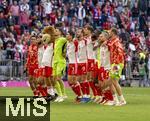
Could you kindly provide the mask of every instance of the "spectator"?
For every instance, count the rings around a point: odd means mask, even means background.
[[[0,61],[4,60],[3,59],[3,49],[2,51],[3,46],[3,42],[1,38],[0,39]]]
[[[98,3],[95,8],[94,8],[92,13],[93,15],[93,27],[95,28],[99,26],[100,25],[99,22],[101,14],[100,7],[99,9]]]
[[[5,0],[3,0],[0,6],[0,10],[2,11],[4,15],[8,15],[7,14],[9,10],[9,6],[7,1]]]
[[[127,6],[128,4],[128,0],[122,0],[122,2],[123,6]]]
[[[55,10],[52,10],[51,14],[50,12],[50,19],[51,25],[55,25],[57,21],[57,18]]]
[[[146,85],[145,81],[146,82],[145,76],[146,78],[146,74],[145,63],[143,59],[141,59],[139,63],[139,67],[138,65],[139,69],[139,74],[140,78],[139,82],[139,86],[140,88],[143,84],[144,88]]]
[[[150,3],[147,5],[149,5],[147,11],[147,16],[150,16]]]
[[[138,72],[138,66],[139,60],[138,53],[134,52],[133,51],[132,62],[132,69],[134,72],[135,68]]]
[[[141,32],[140,35],[139,40],[140,38],[140,44],[142,49],[145,50],[146,50],[146,43],[145,39],[144,32]]]
[[[147,29],[147,25],[146,20],[147,20],[146,16],[144,12],[143,11],[139,17],[139,31],[145,31]]]
[[[18,24],[19,20],[19,5],[18,5],[16,0],[15,0],[13,4],[10,8],[10,11],[12,15],[15,20],[15,24]]]
[[[22,40],[18,40],[15,46],[16,50],[22,55],[23,51],[23,45],[21,41]]]
[[[112,25],[111,24],[109,17],[108,19],[107,17],[106,22],[103,23],[102,28],[105,30],[110,30]]]
[[[20,19],[21,31],[22,35],[24,31],[24,30],[28,30],[29,20],[29,15],[25,12],[21,12],[20,15]]]
[[[62,22],[62,16],[61,11],[58,10],[57,13],[57,21],[58,23]]]
[[[14,35],[15,40],[17,40],[17,33],[15,29],[14,30],[14,26],[11,26],[8,28],[10,32]]]
[[[7,20],[7,24],[8,26],[12,26],[15,25],[15,19],[10,12],[9,14],[8,12]]]
[[[43,26],[49,26],[50,24],[48,18],[44,17],[46,18],[43,18]]]
[[[13,75],[13,76],[18,77],[19,77],[19,71],[20,73],[19,68],[19,67],[21,63],[21,53],[19,52],[19,48],[16,47],[14,52],[14,56],[13,67],[13,73],[12,71]]]
[[[5,18],[3,12],[0,12],[0,29],[2,29],[6,27],[7,25],[6,19]]]
[[[135,35],[133,35],[131,39],[136,48],[137,51],[139,48],[140,41],[139,36],[139,32],[136,32]]]
[[[134,78],[137,78],[139,75],[138,69],[139,68],[135,67],[134,66],[133,71],[132,73]]]
[[[67,25],[68,25],[68,17],[67,12],[65,12],[62,17],[62,21]]]
[[[132,21],[130,25],[130,31],[133,32],[135,31],[137,25],[137,21]]]
[[[148,7],[148,0],[138,0],[138,5],[141,12],[146,12]]]
[[[33,24],[35,20],[42,20],[41,17],[42,17],[41,14],[42,14],[39,9],[39,6],[37,5],[36,4],[31,12],[30,17],[30,18],[32,21]]]
[[[9,33],[8,37],[4,39],[6,40],[4,40],[6,44],[6,49],[7,55],[6,59],[14,59],[14,52],[15,40],[13,34]]]
[[[72,19],[75,15],[75,8],[73,3],[71,3],[71,4],[67,12],[68,12],[68,19],[69,25],[71,25]]]
[[[126,32],[124,28],[121,28],[121,30],[120,37],[122,41],[124,44],[124,45],[127,45],[130,41],[130,36],[128,32]],[[127,47],[128,46],[126,46],[126,47]]]
[[[140,12],[138,6],[138,4],[136,2],[131,10],[132,16],[132,20],[137,20]]]
[[[132,51],[129,52],[128,50],[127,55],[126,62],[125,67],[126,65],[125,72],[126,78],[130,85],[131,83],[131,79],[133,78],[132,75],[132,71],[131,66],[132,68],[131,64],[132,66]]]
[[[43,2],[44,11],[47,17],[49,18],[52,11],[53,6],[52,5],[51,1],[49,0],[45,0],[47,1]]]
[[[109,19],[112,24],[112,26],[116,25],[117,23],[117,19],[114,15],[114,11],[110,17],[109,15]]]
[[[26,0],[23,0],[23,1],[20,6],[20,11],[23,12],[29,12],[29,5]]]
[[[118,13],[119,13],[123,12],[124,8],[122,5],[123,4],[119,1],[117,8]]]
[[[117,24],[119,27],[120,29],[122,27],[122,23],[121,18],[119,13],[115,10],[114,12],[114,16],[115,16],[117,20]]]
[[[102,27],[104,23],[107,22],[108,18],[107,12],[105,10],[103,13],[102,11],[101,20],[101,25]]]
[[[33,9],[35,8],[33,7],[37,5],[39,0],[29,0],[29,4],[32,11]]]
[[[79,5],[77,9],[77,15],[79,27],[83,27],[84,21],[84,19],[86,15],[85,10],[81,2],[79,2]]]

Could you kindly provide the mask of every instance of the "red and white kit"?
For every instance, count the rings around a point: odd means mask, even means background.
[[[42,60],[42,66],[46,67],[44,69],[44,76],[47,78],[51,76],[52,76],[52,63],[54,51],[54,45],[52,42],[49,46],[48,44],[47,47],[45,49]]]
[[[87,67],[87,71],[90,71],[88,72],[93,71],[94,71],[95,59],[95,54],[93,48],[94,48],[91,37],[87,37],[89,38],[84,38],[86,42],[87,46],[87,56],[88,60]]]
[[[31,44],[28,49],[28,53],[26,66],[28,71],[28,74],[31,76],[35,76],[35,72],[34,72],[37,68],[38,70],[38,49],[37,45],[33,44]]]
[[[42,66],[42,62],[44,51],[44,49],[45,51],[44,46],[42,46],[38,48],[38,68],[35,73],[37,78],[43,76],[44,70],[44,66]]]
[[[87,73],[87,50],[86,41],[84,39],[80,41],[79,40],[78,45],[77,57],[77,61],[78,65],[77,63],[78,66],[77,69],[78,67],[77,72],[78,75],[83,75]]]
[[[67,55],[69,63],[68,68],[68,75],[76,75],[77,73],[77,58],[76,54],[77,50],[77,42],[68,42],[67,45]]]
[[[96,49],[92,51],[94,51],[95,64],[94,62],[94,73],[93,74],[94,78],[97,78],[98,76],[98,59],[97,58],[98,50],[97,46],[99,45],[98,40],[94,42],[94,47],[96,47]]]
[[[100,81],[103,81],[108,79],[109,77],[109,72],[111,68],[110,57],[110,52],[107,45],[101,45],[100,50],[100,62],[99,75],[98,73],[99,77],[98,77]]]

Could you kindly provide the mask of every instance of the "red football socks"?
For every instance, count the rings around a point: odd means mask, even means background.
[[[42,96],[47,96],[42,86],[40,85],[37,87]]]
[[[111,100],[112,101],[113,100],[113,96],[110,90],[107,90],[103,93],[104,95],[107,100]]]
[[[81,96],[81,89],[80,84],[76,83],[78,84],[69,84],[73,91],[77,96]]]
[[[34,96],[39,96],[39,91],[38,90],[34,90],[33,92]]]
[[[83,95],[84,95],[88,94],[86,92],[86,88],[84,82],[82,82],[80,83],[81,87],[81,88]]]
[[[93,81],[90,81],[89,83],[92,90],[94,96],[97,96],[97,91]]]

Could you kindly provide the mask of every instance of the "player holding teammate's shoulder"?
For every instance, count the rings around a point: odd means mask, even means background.
[[[81,97],[82,99],[81,92],[81,88],[79,82],[77,80],[77,76],[76,78],[77,74],[77,57],[76,52],[77,54],[77,48],[78,42],[75,40],[73,40],[74,34],[72,31],[69,31],[66,36],[68,42],[67,43],[67,50],[68,66],[68,82],[70,86],[74,92],[77,96],[75,101],[78,102],[80,102]]]
[[[94,28],[88,25],[86,25],[83,29],[84,37],[85,42],[86,40],[87,52],[87,82],[88,82],[90,87],[91,87],[93,94],[92,100],[93,98],[93,101],[96,97],[97,95],[98,97],[97,91],[94,85],[94,79],[93,77],[94,73],[94,69],[96,61],[95,56],[94,50],[94,46],[91,36],[92,38],[93,29]]]
[[[84,102],[88,102],[90,101],[90,97],[89,93],[90,93],[89,85],[86,79],[87,69],[87,50],[86,41],[84,39],[83,34],[83,30],[79,28],[77,31],[76,35],[77,37],[76,36],[76,41],[78,41],[77,48],[78,48],[77,51],[77,79],[80,83],[83,96],[82,100],[80,101]]]

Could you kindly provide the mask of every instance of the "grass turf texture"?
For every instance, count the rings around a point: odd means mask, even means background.
[[[120,107],[110,106],[104,106],[93,103],[83,104],[75,104],[74,101],[74,95],[70,89],[67,89],[67,92],[68,98],[65,102],[61,103],[51,103],[51,121],[100,121],[98,120],[105,121],[149,121],[150,119],[150,88],[123,88],[124,95],[126,99],[128,104],[125,106]],[[31,96],[32,94],[31,90],[28,88],[0,88],[0,96]]]

